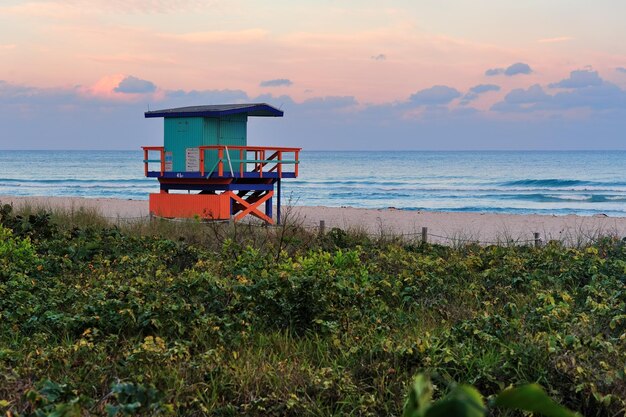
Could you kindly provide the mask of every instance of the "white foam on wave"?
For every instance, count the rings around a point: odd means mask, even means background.
[[[592,199],[593,197],[592,195],[578,194],[550,194],[545,197],[558,199],[562,200],[579,201],[587,201]]]

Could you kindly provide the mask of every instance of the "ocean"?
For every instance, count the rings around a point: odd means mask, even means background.
[[[283,181],[283,198],[295,205],[347,206],[369,208],[394,208],[410,210],[466,211],[482,212],[592,215],[602,213],[611,216],[626,216],[626,151],[463,151],[457,152],[419,151],[303,151],[301,155],[300,178]],[[143,177],[142,151],[0,151],[0,195],[29,196],[67,196],[147,199],[149,192],[158,192],[157,180]]]

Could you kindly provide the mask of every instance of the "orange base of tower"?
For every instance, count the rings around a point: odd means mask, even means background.
[[[229,191],[218,195],[206,194],[172,194],[166,193],[154,194],[150,194],[149,199],[149,209],[151,214],[159,217],[178,218],[191,218],[198,217],[203,219],[218,220],[226,220],[230,219],[230,206],[231,196]]]

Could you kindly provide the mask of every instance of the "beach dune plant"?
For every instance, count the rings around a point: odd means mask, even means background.
[[[470,244],[452,247],[353,234],[338,229],[324,235],[293,227],[283,231],[270,228],[239,229],[226,225],[214,226],[158,223],[144,227],[90,223],[83,213],[77,222],[45,212],[15,212],[8,207],[0,211],[0,415],[25,416],[61,415],[316,416],[326,415],[401,416],[404,410],[426,410],[422,394],[433,387],[427,409],[438,409],[441,400],[466,400],[481,405],[470,409],[496,416],[546,413],[545,409],[524,408],[514,401],[520,393],[541,395],[534,384],[540,384],[552,400],[587,417],[623,415],[626,405],[626,241],[608,237],[576,249],[552,241],[543,247]],[[433,385],[424,376],[410,408],[403,407],[411,382],[417,374],[433,375]]]
[[[490,409],[504,409],[521,411],[549,417],[581,417],[579,415],[554,402],[538,384],[531,384],[509,388],[496,395],[487,402],[476,388],[470,385],[462,384],[453,384],[447,394],[433,402],[433,387],[430,379],[420,373],[415,379],[410,389],[404,408],[403,417],[482,417],[488,414]]]

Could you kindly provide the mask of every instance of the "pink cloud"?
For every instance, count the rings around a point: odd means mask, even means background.
[[[559,37],[555,37],[551,38],[540,39],[536,42],[543,43],[556,43],[567,42],[573,40],[574,40],[574,38],[567,36],[563,36]]]
[[[159,99],[163,97],[163,91],[157,90],[144,93],[140,92],[125,92],[123,88],[120,88],[125,80],[131,79],[142,82],[152,84],[147,81],[140,80],[135,77],[122,74],[115,74],[102,77],[93,84],[87,87],[80,87],[78,91],[82,96],[89,98],[94,98],[118,101],[133,102],[142,100],[149,96],[152,99]]]
[[[92,85],[83,89],[83,92],[88,95],[106,98],[110,98],[115,96],[114,90],[126,76],[122,74],[116,74],[103,77],[97,81]]]
[[[120,65],[118,64],[147,65],[171,65],[176,63],[175,59],[148,54],[136,54],[123,53],[119,54],[90,54],[82,55],[82,57],[101,63],[113,64]]]
[[[248,30],[232,31],[214,31],[196,32],[176,34],[161,34],[161,37],[181,41],[193,43],[209,43],[232,44],[241,44],[255,42],[263,39],[268,35],[268,31],[260,29],[246,29]]]
[[[31,25],[38,36],[45,35],[46,42],[35,43],[19,42],[25,53],[12,61],[12,66],[19,70],[19,81],[38,85],[67,83],[89,85],[95,74],[139,74],[164,89],[242,89],[252,95],[264,93],[260,81],[281,78],[299,80],[289,93],[299,100],[307,99],[310,89],[321,95],[353,96],[364,102],[381,103],[404,99],[414,92],[435,85],[449,85],[462,91],[481,82],[485,69],[500,63],[525,62],[541,62],[540,72],[528,76],[528,82],[545,83],[560,75],[564,66],[570,67],[577,64],[564,63],[568,53],[563,47],[551,54],[534,44],[535,50],[503,47],[501,43],[475,40],[426,31],[397,11],[388,12],[388,20],[367,26],[332,26],[319,30],[307,25],[296,25],[294,30],[287,30],[263,15],[256,19],[227,25],[214,16],[186,14],[184,19],[165,17],[139,18],[134,25],[130,16],[118,16],[113,13],[98,15],[87,9],[88,0],[23,2],[22,11],[37,13],[40,5],[48,13],[56,13],[60,20],[39,18],[40,25]],[[145,6],[147,11],[166,12],[170,3],[163,0],[93,0],[95,10],[133,11]],[[94,85],[83,90],[87,93],[128,100],[129,96],[118,96],[110,86]],[[502,83],[503,91],[521,86],[523,80],[507,80]],[[179,0],[170,4],[184,7],[200,7],[193,1]],[[368,13],[368,19],[385,12],[374,6]],[[351,10],[338,11],[339,17],[350,16]],[[546,43],[566,40],[562,37],[542,40]],[[386,56],[383,63],[371,58]],[[202,25],[197,23],[205,17],[208,23]],[[576,59],[587,59],[581,52]],[[490,96],[476,104],[494,99]]]
[[[0,7],[1,12],[8,15],[37,16],[68,19],[67,18],[84,16],[85,14],[104,13],[127,13],[140,14],[163,13],[175,13],[186,12],[215,6],[218,1],[184,0],[66,0],[62,1],[56,0],[27,0],[15,5]]]

